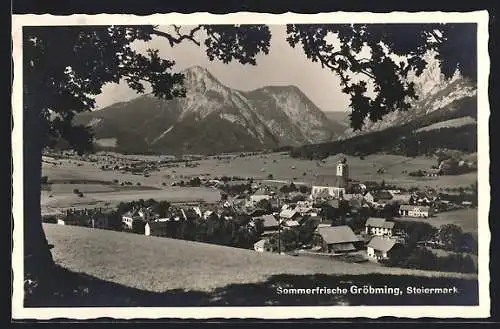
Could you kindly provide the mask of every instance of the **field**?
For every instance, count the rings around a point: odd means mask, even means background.
[[[436,217],[428,218],[410,219],[412,218],[397,218],[398,221],[412,221],[425,222],[430,224],[438,228],[442,225],[451,224],[455,224],[461,227],[464,232],[469,232],[473,234],[477,240],[478,230],[478,213],[477,209],[462,209],[460,210],[451,211],[447,212],[437,213]],[[488,218],[482,219],[482,221],[488,222]]]
[[[421,128],[417,130],[416,131],[416,132],[427,131],[437,129],[453,127],[460,127],[464,125],[477,123],[475,119],[469,116],[465,117],[463,117],[449,120],[436,123]]]
[[[42,174],[48,176],[48,180],[54,182],[48,191],[42,191],[42,209],[44,213],[57,209],[73,207],[105,207],[115,205],[119,202],[150,198],[174,202],[185,201],[195,201],[216,202],[220,197],[218,190],[205,188],[174,187],[170,186],[172,182],[189,179],[203,174],[209,177],[235,176],[265,180],[271,174],[274,180],[285,182],[293,181],[321,185],[332,184],[335,179],[335,167],[340,155],[329,157],[324,162],[294,159],[283,153],[272,153],[245,157],[234,157],[227,159],[210,158],[198,161],[199,166],[195,168],[182,166],[171,168],[165,168],[151,172],[149,177],[118,171],[102,171],[98,163],[66,159],[54,160],[46,157],[42,167]],[[435,159],[422,157],[412,158],[390,155],[370,155],[362,160],[358,157],[348,157],[350,178],[361,181],[382,181],[402,187],[430,187],[434,188],[468,186],[477,181],[477,173],[471,173],[455,176],[443,176],[428,178],[410,177],[402,172],[409,172],[428,168],[437,163]],[[122,158],[156,161],[166,157],[159,156],[123,155]],[[73,193],[74,188],[84,193],[83,198]],[[132,186],[120,186],[124,182],[130,182]]]
[[[477,276],[464,274],[435,272],[405,269],[386,268],[373,264],[352,264],[329,259],[319,259],[258,253],[254,251],[165,238],[147,237],[136,234],[50,224],[43,224],[49,243],[54,245],[52,252],[56,263],[72,273],[85,273],[86,283],[95,282],[87,293],[96,299],[86,299],[87,304],[127,304],[142,303],[158,305],[204,305],[219,304],[226,305],[307,304],[311,305],[324,304],[357,305],[364,304],[403,304],[447,303],[451,305],[477,303]],[[277,287],[313,288],[317,286],[327,286],[331,287],[370,284],[383,286],[388,284],[397,285],[422,285],[435,286],[455,284],[464,289],[461,296],[431,296],[415,298],[389,295],[383,296],[281,296],[275,292]],[[126,300],[116,301],[119,295]],[[109,295],[103,296],[105,288]]]

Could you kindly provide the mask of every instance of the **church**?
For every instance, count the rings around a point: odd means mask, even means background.
[[[347,159],[343,157],[337,162],[336,169],[335,183],[330,186],[319,186],[313,185],[311,192],[311,198],[313,199],[320,195],[324,195],[327,194],[331,197],[338,199],[342,199],[346,191],[349,181],[349,171],[347,161]]]

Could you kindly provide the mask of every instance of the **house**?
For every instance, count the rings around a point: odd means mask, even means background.
[[[124,226],[126,228],[131,230],[134,220],[140,219],[140,217],[136,210],[131,210],[122,215],[122,223]]]
[[[425,172],[427,177],[436,177],[440,175],[441,175],[441,169],[437,168],[433,168],[426,170],[426,172]]]
[[[259,218],[263,220],[263,223],[264,231],[268,231],[277,230],[279,225],[278,221],[275,216],[271,215],[264,215],[260,217]]]
[[[350,227],[346,225],[342,226],[338,226],[318,227],[317,232],[322,237],[324,244],[327,248],[328,252],[340,253],[344,252],[355,251],[356,249],[355,244],[359,243],[359,240]]]
[[[385,203],[393,199],[393,195],[390,192],[386,191],[378,191],[374,193],[373,192],[373,196],[374,202],[383,203]]]
[[[250,201],[256,203],[262,200],[268,200],[272,198],[271,193],[265,188],[261,187],[255,191],[253,195],[250,196]]]
[[[283,209],[279,214],[279,218],[282,220],[292,220],[297,218],[300,214],[294,209],[286,208],[287,209]]]
[[[345,188],[341,187],[329,186],[312,186],[311,193],[312,198],[341,198],[345,193]]]
[[[462,206],[467,207],[472,207],[473,205],[474,204],[470,201],[462,201],[461,204]]]
[[[258,252],[272,252],[272,247],[268,239],[261,239],[254,244],[254,250]]]
[[[145,226],[145,235],[148,236],[156,236],[163,237],[167,236],[167,229],[169,221],[165,220],[157,220],[159,221],[155,221],[147,222]]]
[[[363,196],[365,201],[369,203],[373,203],[374,201],[374,197],[372,193],[370,192],[368,192],[363,195],[365,196]]]
[[[393,194],[393,201],[400,204],[409,204],[412,198],[412,195],[408,193],[400,193],[396,194]]]
[[[424,218],[428,218],[432,216],[432,208],[428,206],[413,205],[409,205],[405,204],[406,205],[401,205],[399,208],[399,214],[402,216],[409,217]]]
[[[300,226],[299,222],[295,220],[290,220],[283,222],[283,226],[290,228],[296,227]]]
[[[392,236],[395,223],[390,221],[388,221],[383,218],[377,218],[372,217],[368,218],[365,224],[365,233],[368,234],[379,236]]]
[[[374,236],[370,241],[367,246],[367,251],[368,259],[377,262],[381,260],[387,259],[392,251],[397,247],[402,245],[394,238],[378,236]]]

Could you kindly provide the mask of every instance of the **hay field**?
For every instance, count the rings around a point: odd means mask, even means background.
[[[430,224],[437,228],[443,225],[450,224],[454,224],[460,226],[464,232],[471,232],[477,239],[478,233],[478,220],[488,223],[488,218],[484,218],[478,219],[478,209],[461,209],[457,210],[439,213],[436,214],[435,217],[429,218],[417,218],[419,219],[400,217],[396,219],[397,221],[408,222],[412,221],[429,223]]]
[[[219,194],[216,190],[201,188],[174,188],[169,185],[174,181],[187,180],[198,175],[209,175],[206,177],[237,176],[265,180],[271,173],[276,180],[305,182],[311,184],[332,184],[335,179],[335,167],[340,155],[330,157],[322,162],[290,158],[286,153],[272,153],[241,158],[236,156],[229,160],[221,160],[210,158],[199,161],[199,167],[185,167],[165,168],[151,172],[149,177],[116,171],[103,171],[97,163],[73,160],[56,160],[57,165],[44,162],[42,168],[42,175],[48,176],[49,181],[54,180],[60,182],[67,180],[87,180],[89,184],[54,184],[49,194],[42,193],[42,205],[53,207],[90,206],[107,202],[112,204],[122,201],[152,198],[160,200],[189,201],[204,200],[210,203],[219,199]],[[428,168],[437,162],[433,159],[422,157],[412,158],[390,155],[370,155],[362,160],[358,157],[348,157],[350,175],[352,179],[363,181],[384,181],[388,184],[393,184],[403,187],[452,187],[467,186],[477,181],[477,172],[456,176],[444,176],[429,178],[410,177],[402,172]],[[149,160],[160,160],[160,156],[129,156],[122,157]],[[73,188],[78,188],[86,195],[82,198],[72,195]],[[132,182],[134,189],[119,186],[123,182]],[[97,184],[92,181],[101,181],[107,184]],[[381,168],[385,169],[383,173],[377,173]]]
[[[477,275],[438,272],[381,267],[375,264],[353,264],[327,259],[319,259],[258,253],[254,251],[166,238],[150,237],[136,234],[51,224],[43,224],[49,242],[55,245],[52,251],[56,263],[74,272],[80,272],[103,280],[146,291],[162,292],[179,289],[186,291],[209,291],[232,284],[254,283],[264,281],[271,276],[280,274],[309,275],[333,274],[338,275],[365,275],[371,273],[393,275],[411,275],[435,278],[461,278],[476,279]]]

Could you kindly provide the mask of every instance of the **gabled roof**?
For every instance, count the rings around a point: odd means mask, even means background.
[[[288,220],[283,223],[285,226],[292,227],[300,226],[299,222],[298,222],[294,220]]]
[[[387,221],[385,221],[384,225],[383,223],[383,228],[389,229],[393,229],[395,225],[395,222]]]
[[[373,194],[375,200],[376,199],[381,199],[390,200],[394,197],[393,196],[390,192],[386,191],[378,191]]]
[[[297,211],[293,209],[285,209],[280,212],[279,216],[283,218],[293,218],[297,213]]]
[[[370,247],[378,251],[387,252],[391,250],[397,243],[398,242],[394,239],[385,237],[375,236],[370,241],[368,245],[368,247]]]
[[[386,220],[383,218],[379,218],[372,217],[368,218],[365,224],[365,226],[377,227],[381,228],[383,227]]]
[[[318,227],[318,232],[322,237],[324,241],[328,244],[349,243],[358,242],[359,240],[354,233],[350,227],[346,225],[342,226]]]
[[[264,248],[265,246],[265,244],[269,241],[266,239],[262,239],[260,240],[255,243],[254,244],[254,248]]]
[[[263,226],[265,227],[269,227],[278,226],[278,222],[276,218],[272,215],[263,215],[263,216],[259,218],[262,218],[263,220]]]
[[[420,211],[430,211],[430,207],[428,206],[411,205],[407,205],[405,204],[400,206],[400,210],[412,210],[416,209]]]

